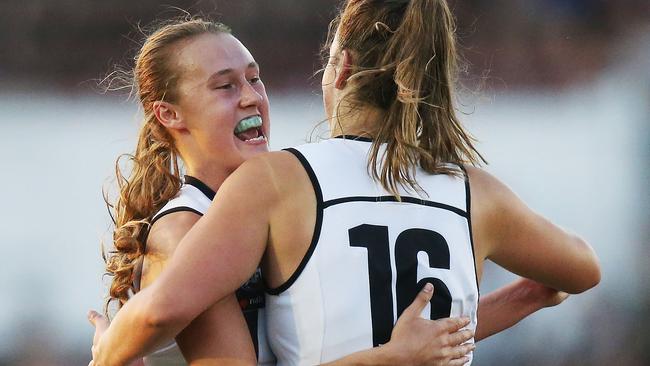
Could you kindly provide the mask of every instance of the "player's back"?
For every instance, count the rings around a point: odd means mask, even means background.
[[[311,365],[332,361],[354,352],[388,342],[392,328],[399,314],[410,304],[425,280],[434,283],[435,291],[431,306],[426,307],[423,314],[433,319],[451,316],[468,316],[471,320],[470,328],[475,328],[478,295],[469,216],[469,196],[462,170],[458,169],[460,177],[428,174],[418,169],[415,178],[426,194],[416,194],[402,190],[402,202],[398,201],[368,175],[367,164],[371,141],[358,139],[334,139],[289,149],[301,162],[312,182],[317,202],[316,224],[311,244],[297,270],[283,285],[269,291],[267,298],[267,319],[271,345],[280,365]]]

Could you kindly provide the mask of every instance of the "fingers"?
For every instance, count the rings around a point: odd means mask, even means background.
[[[455,346],[463,344],[468,341],[474,337],[474,332],[471,330],[463,330],[458,332],[454,333],[449,336],[449,344],[453,346]]]
[[[470,319],[466,317],[460,318],[447,318],[436,320],[436,322],[441,323],[444,330],[450,333],[454,333],[461,329],[465,327],[470,323]]]
[[[95,332],[93,338],[93,343],[94,345],[98,343],[99,339],[108,328],[110,324],[106,317],[93,310],[88,313],[87,317],[89,321],[95,328]]]
[[[432,298],[434,289],[432,283],[426,283],[420,291],[411,305],[405,309],[401,316],[419,316],[431,299]]]
[[[450,366],[462,366],[469,362],[469,357],[465,356],[464,357],[455,359],[450,361],[448,364]]]
[[[108,321],[104,316],[93,310],[90,310],[87,315],[87,317],[89,321],[93,326],[97,327],[99,322],[100,326],[104,322],[108,323]]]
[[[452,359],[456,359],[461,358],[466,356],[476,348],[476,345],[473,343],[464,343],[453,348],[452,353]]]
[[[549,297],[543,305],[543,307],[551,307],[556,306],[560,304],[566,300],[569,296],[569,294],[568,293],[555,290],[551,290],[553,291],[553,295]]]
[[[466,364],[469,360],[468,354],[475,349],[475,344],[471,343],[467,343],[465,344],[459,345],[453,348],[451,352],[452,355],[448,365],[453,366],[458,365],[456,366],[461,366]]]

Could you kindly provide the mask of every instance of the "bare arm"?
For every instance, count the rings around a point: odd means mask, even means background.
[[[234,295],[228,297],[214,305],[191,322],[176,338],[178,344],[189,366],[206,366],[213,365],[236,366],[253,366],[257,364],[255,353],[248,329],[242,315],[242,312]]]
[[[135,295],[119,312],[93,351],[95,365],[122,365],[151,352],[159,345],[172,338],[211,306],[232,293],[254,273],[265,251],[269,227],[269,214],[272,209],[276,195],[274,184],[270,184],[266,165],[252,159],[241,166],[222,186],[208,212],[197,222],[183,239],[166,267],[155,282]],[[179,298],[193,301],[178,301]]]
[[[440,322],[457,321],[450,319],[427,322],[423,322],[416,317],[411,317],[410,312],[406,312],[399,318],[389,343],[384,346],[356,353],[326,365],[337,366],[360,365],[399,365],[438,364],[445,365],[464,364],[462,357],[446,360],[431,360],[437,355],[449,354],[460,351],[463,356],[470,350],[469,345],[461,345],[472,337],[470,333],[457,344],[446,344],[445,339],[459,332],[468,323],[458,323],[456,327],[446,328]],[[478,313],[479,322],[474,337],[475,343],[514,325],[526,317],[543,308],[557,305],[567,298],[568,294],[560,292],[528,279],[520,279],[482,297],[479,304]],[[413,314],[419,314],[426,298],[427,294],[422,291],[411,306],[417,310]],[[400,327],[411,331],[406,332],[400,331]]]
[[[329,366],[374,365],[399,365],[438,364],[445,365],[464,364],[463,357],[446,360],[431,360],[437,355],[450,354],[459,351],[464,356],[471,349],[469,345],[461,345],[471,338],[471,333],[466,333],[467,337],[454,344],[445,343],[446,338],[459,333],[467,323],[457,323],[455,327],[447,328],[439,323],[457,320],[447,319],[437,321],[423,322],[416,317],[410,316],[411,312],[418,315],[426,303],[428,294],[422,291],[411,306],[417,311],[406,312],[399,318],[389,343],[381,347],[359,352],[327,364]],[[479,322],[474,337],[475,343],[514,325],[526,317],[543,308],[557,305],[567,298],[568,294],[560,292],[528,279],[520,279],[482,297],[479,304],[478,313]],[[407,333],[399,329],[410,329]]]
[[[521,279],[490,293],[482,297],[479,303],[478,312],[478,323],[475,336],[475,341],[477,342],[513,326],[526,317],[543,308],[558,305],[568,297],[568,294],[553,289],[531,280],[527,279]]]
[[[197,366],[211,364],[236,365],[252,365],[256,363],[254,350],[246,324],[234,294],[215,304],[194,320],[180,333],[176,337],[177,343],[188,364],[192,366]],[[170,259],[181,240],[198,220],[200,216],[189,212],[177,212],[163,217],[154,224],[148,238],[146,252],[141,279],[141,287],[146,288],[158,277]]]
[[[175,338],[189,366],[225,365],[230,366],[252,366],[257,364],[254,352],[247,329],[237,326],[236,322],[223,318],[228,314],[221,309],[225,302],[234,302],[234,304],[228,304],[229,307],[234,305],[234,309],[240,312],[234,298],[228,297],[205,312],[198,317]],[[108,319],[95,311],[90,311],[87,318],[95,328],[93,343],[93,353],[95,353],[94,348],[103,334],[110,325]],[[143,359],[139,358],[128,366],[144,366]],[[91,361],[90,365],[98,365]]]
[[[506,186],[488,173],[477,168],[467,167],[472,193],[472,220],[478,260],[489,258],[501,266],[523,277],[532,279],[552,288],[571,293],[580,293],[596,285],[600,280],[600,269],[597,258],[589,245],[579,237],[569,233],[530,209]]]
[[[476,347],[472,344],[464,344],[474,336],[473,331],[461,329],[469,324],[469,318],[447,318],[433,321],[421,317],[421,312],[429,302],[433,294],[433,285],[422,289],[413,302],[400,316],[392,332],[390,341],[383,346],[364,351],[358,352],[333,362],[325,364],[326,366],[405,365],[462,366],[470,360],[465,356]]]

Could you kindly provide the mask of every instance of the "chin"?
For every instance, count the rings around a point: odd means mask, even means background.
[[[241,146],[240,148],[240,152],[241,154],[246,160],[257,155],[268,152],[269,151],[268,144],[257,144],[259,145],[247,146],[249,145]]]

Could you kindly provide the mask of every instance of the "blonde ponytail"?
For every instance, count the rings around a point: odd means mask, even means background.
[[[358,104],[366,104],[383,109],[385,118],[378,122],[368,163],[369,172],[390,192],[399,198],[398,187],[419,190],[414,174],[417,166],[432,174],[459,174],[457,170],[449,167],[446,163],[462,164],[467,163],[476,165],[485,160],[473,146],[474,140],[464,128],[456,116],[453,98],[457,72],[457,56],[454,19],[445,0],[396,0],[390,1],[348,0],[338,21],[340,49],[352,50],[355,62],[353,76],[355,81],[350,102]],[[379,155],[384,143],[386,149],[384,154]]]

